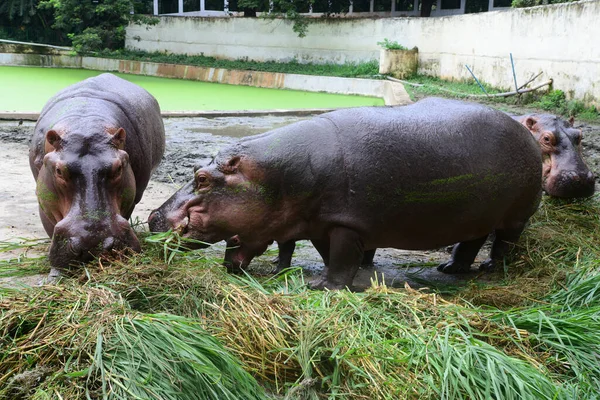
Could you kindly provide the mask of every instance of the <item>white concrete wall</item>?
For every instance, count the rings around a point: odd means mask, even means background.
[[[468,64],[482,81],[504,88],[514,88],[509,53],[513,53],[518,83],[523,83],[535,73],[545,72],[537,81],[554,78],[554,88],[564,90],[568,95],[600,106],[600,0],[590,0],[579,2],[447,17],[429,18],[334,19],[326,20],[317,19],[310,24],[307,36],[301,39],[294,33],[290,22],[278,19],[162,17],[158,25],[151,27],[133,25],[128,28],[126,44],[130,49],[204,55],[232,59],[246,58],[259,61],[275,60],[323,63],[328,62],[338,63],[364,61],[378,59],[379,49],[377,42],[387,38],[409,47],[417,46],[419,50],[419,72],[448,79],[472,79],[464,65]]]

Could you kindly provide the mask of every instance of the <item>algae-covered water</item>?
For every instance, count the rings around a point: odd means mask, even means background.
[[[228,110],[304,109],[309,108],[328,108],[383,105],[384,101],[380,98],[289,90],[261,88],[175,79],[115,73],[119,76],[144,88],[156,97],[163,111]],[[0,111],[21,112],[39,112],[47,101],[59,90],[84,79],[101,74],[103,71],[75,69],[0,66]]]

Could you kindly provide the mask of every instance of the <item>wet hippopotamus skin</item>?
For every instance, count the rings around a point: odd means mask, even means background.
[[[579,129],[574,128],[574,119],[565,120],[555,115],[547,114],[529,114],[520,116],[513,116],[513,118],[524,125],[533,135],[542,150],[543,166],[542,184],[545,192],[552,197],[571,198],[580,198],[592,196],[595,190],[595,176],[588,168],[583,158],[581,145],[583,136]],[[236,237],[228,246],[225,256],[224,264],[233,271],[246,267],[255,255],[247,254],[240,254],[239,247],[241,243]],[[290,267],[292,257],[295,247],[295,241],[284,243],[278,243],[279,253],[277,261],[277,266],[274,273]],[[375,250],[367,250],[362,263],[363,266],[372,266]]]
[[[541,156],[538,144],[524,127],[505,114],[484,106],[450,100],[429,98],[409,106],[395,108],[373,107],[339,110],[245,139],[222,150],[209,165],[195,170],[194,179],[177,192],[149,217],[151,231],[177,230],[185,237],[211,243],[237,236],[240,240],[239,253],[259,254],[274,240],[281,243],[303,239],[311,240],[327,264],[323,276],[312,282],[314,288],[338,289],[350,285],[360,265],[365,250],[387,247],[415,250],[432,249],[456,243],[450,261],[439,266],[439,270],[446,273],[468,272],[477,253],[490,233],[496,233],[489,259],[482,264],[483,269],[492,269],[519,237],[529,218],[537,209],[541,196]]]
[[[49,255],[54,274],[78,262],[86,262],[105,251],[126,248],[140,251],[140,244],[128,222],[134,208],[140,200],[152,173],[161,160],[165,145],[164,129],[159,106],[155,98],[142,88],[111,74],[102,74],[65,88],[50,99],[43,109],[37,122],[30,146],[29,162],[35,180],[41,221],[47,233],[52,239]]]
[[[577,198],[588,197],[594,194],[595,188],[595,177],[586,164],[582,155],[582,131],[573,127],[574,121],[573,117],[567,121],[551,114],[532,114],[512,117],[521,123],[532,133],[542,150],[543,164],[542,184],[545,192],[552,197],[569,198]]]

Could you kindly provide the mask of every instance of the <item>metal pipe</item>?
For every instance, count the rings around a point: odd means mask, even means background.
[[[518,90],[520,90],[527,86],[528,85],[540,76],[543,72],[539,72],[539,73],[530,79],[524,84],[519,87]]]
[[[477,83],[485,94],[488,95],[489,95],[483,86],[480,82],[476,77],[472,71],[469,67],[469,66],[465,64],[465,66],[471,74],[476,81]]]
[[[512,68],[513,76],[515,85],[515,89],[517,93],[519,92],[519,88],[517,82],[516,75],[513,58],[512,53],[510,53],[510,57]]]

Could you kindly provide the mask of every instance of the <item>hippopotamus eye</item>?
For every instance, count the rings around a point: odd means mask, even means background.
[[[206,173],[202,172],[198,172],[196,176],[196,182],[197,188],[204,188],[209,186],[210,184],[210,180],[209,176]]]
[[[58,178],[62,179],[66,179],[65,174],[62,169],[63,168],[57,167],[55,169],[55,174]]]
[[[542,137],[542,141],[544,145],[552,146],[556,144],[554,135],[550,133],[545,133]]]

